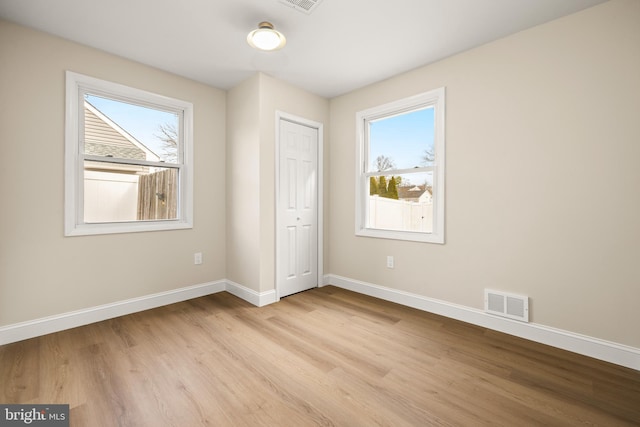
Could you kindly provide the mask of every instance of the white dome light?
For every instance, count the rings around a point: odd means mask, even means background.
[[[248,44],[253,47],[261,50],[270,51],[282,48],[286,43],[286,39],[284,35],[274,29],[274,26],[268,22],[261,22],[258,26],[258,28],[250,32],[247,37]]]

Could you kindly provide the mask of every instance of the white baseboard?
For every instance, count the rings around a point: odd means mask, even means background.
[[[324,283],[374,297],[469,323],[566,350],[640,371],[640,349],[583,335],[538,324],[521,322],[488,314],[481,310],[476,309],[372,284],[335,275],[326,275]]]
[[[277,301],[276,292],[275,290],[268,291],[260,293],[229,280],[226,280],[226,291],[256,306],[261,307],[273,303]]]
[[[260,307],[277,301],[275,290],[259,293],[236,283],[225,280],[212,282],[144,296],[52,316],[0,327],[0,345],[11,343],[35,337],[117,317],[199,297],[224,291],[228,292],[252,304]]]
[[[331,284],[335,286],[447,317],[545,344],[623,366],[640,371],[640,349],[534,323],[525,323],[491,315],[480,310],[347,278],[335,275],[324,275],[323,285]],[[276,302],[278,298],[275,290],[260,293],[229,280],[220,280],[103,305],[0,327],[0,345],[11,343],[108,319],[224,291],[228,292],[258,307]]]
[[[6,326],[0,328],[0,345],[6,344],[31,338],[76,327],[162,306],[215,293],[226,290],[226,281],[217,281],[144,296],[88,308]]]

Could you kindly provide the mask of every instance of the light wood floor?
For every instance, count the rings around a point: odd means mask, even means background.
[[[640,372],[602,362],[329,286],[295,295],[259,309],[225,292],[0,347],[0,403],[70,403],[71,426],[316,426],[543,426],[586,425],[613,426],[640,425]]]

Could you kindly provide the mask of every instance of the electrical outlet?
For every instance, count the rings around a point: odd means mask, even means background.
[[[392,256],[387,256],[387,268],[393,269],[394,267],[394,257]]]
[[[194,263],[195,265],[199,265],[202,264],[203,260],[202,257],[202,253],[200,252],[196,253],[194,253]]]

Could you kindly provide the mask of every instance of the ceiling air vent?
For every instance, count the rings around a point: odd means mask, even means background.
[[[280,0],[281,3],[307,14],[311,14],[312,11],[316,9],[318,5],[323,1],[321,0]]]

